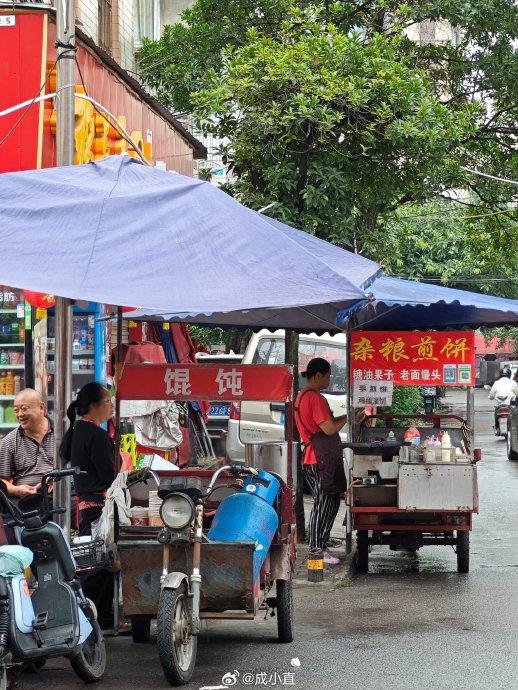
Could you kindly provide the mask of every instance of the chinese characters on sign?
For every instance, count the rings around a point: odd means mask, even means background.
[[[232,370],[227,372],[223,369],[219,369],[216,377],[216,381],[218,384],[218,393],[223,394],[229,391],[236,396],[243,396],[242,383],[242,373],[233,368]]]
[[[174,364],[129,364],[124,366],[117,384],[117,392],[120,399],[133,400],[151,399],[160,400],[168,399],[183,400],[245,400],[291,402],[293,395],[293,375],[290,367],[283,365],[246,365]]]
[[[475,358],[474,335],[472,331],[425,332],[414,331],[408,332],[359,331],[351,333],[351,374],[354,391],[357,382],[392,382],[398,385],[420,386],[425,385],[464,385],[471,386],[475,384]]]
[[[173,370],[168,368],[164,376],[164,381],[166,385],[166,395],[169,396],[179,395],[183,396],[187,396],[191,394],[191,389],[189,381],[189,369],[177,369]]]
[[[355,380],[353,384],[353,407],[362,407],[368,405],[381,406],[385,407],[392,405],[393,389],[393,381],[375,380],[363,381]]]

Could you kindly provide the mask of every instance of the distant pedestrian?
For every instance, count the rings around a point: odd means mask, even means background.
[[[339,432],[348,420],[346,415],[335,418],[326,399],[320,392],[329,388],[331,371],[329,362],[321,358],[314,358],[308,363],[306,371],[301,375],[307,379],[306,387],[298,394],[295,405],[295,421],[304,446],[303,462],[306,480],[310,488],[314,501],[309,521],[309,544],[311,550],[321,549],[324,553],[324,561],[329,564],[338,564],[339,560],[325,550],[339,508],[341,495],[346,489],[346,484],[341,443]]]
[[[100,517],[105,500],[105,493],[113,482],[115,471],[115,453],[113,444],[107,433],[100,425],[113,417],[114,410],[111,396],[108,390],[98,383],[93,382],[87,384],[80,390],[76,400],[72,402],[67,411],[67,415],[70,421],[70,427],[63,440],[60,450],[60,454],[64,461],[75,467],[79,467],[84,473],[73,478],[78,499],[79,521],[79,532],[81,536],[91,534],[91,523]],[[76,421],[77,415],[81,418]]]

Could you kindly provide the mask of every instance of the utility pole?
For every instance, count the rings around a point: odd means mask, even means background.
[[[57,121],[56,136],[58,166],[74,165],[75,93],[75,0],[55,0],[57,31],[56,37],[57,61],[57,85],[56,108]],[[66,410],[72,396],[72,309],[70,300],[59,296],[56,301],[55,316],[55,365],[54,404],[55,466],[59,468],[62,464],[59,454],[59,448],[66,430]],[[68,478],[56,483],[55,495],[57,505],[68,508],[66,514],[58,516],[60,524],[68,535],[70,531],[70,482]]]

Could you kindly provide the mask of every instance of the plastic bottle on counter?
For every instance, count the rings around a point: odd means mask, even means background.
[[[0,395],[5,397],[6,393],[6,380],[7,372],[1,372],[0,375]]]
[[[442,437],[441,441],[441,445],[442,451],[441,456],[442,462],[451,462],[451,440],[449,435],[447,431],[445,431]]]
[[[19,329],[18,338],[20,343],[24,343],[25,341],[25,329],[23,325],[21,324]]]
[[[14,393],[12,393],[16,396],[19,393],[22,388],[22,378],[20,375],[16,375],[15,377],[14,375]]]

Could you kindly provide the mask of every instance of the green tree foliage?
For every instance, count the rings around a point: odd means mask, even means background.
[[[140,70],[165,103],[180,111],[195,111],[201,126],[229,140],[224,154],[237,180],[232,191],[248,205],[258,207],[277,202],[269,213],[357,251],[400,205],[423,202],[452,187],[469,187],[481,209],[497,209],[512,199],[512,188],[462,171],[462,165],[516,178],[518,163],[515,152],[518,66],[514,47],[518,32],[518,6],[505,0],[441,0],[401,3],[394,0],[371,0],[320,4],[279,0],[199,0],[183,14],[184,24],[168,27],[159,43],[146,42],[141,53]],[[442,38],[422,44],[412,39],[428,25]],[[456,39],[443,41],[441,30],[454,31]]]
[[[481,208],[449,203],[440,200],[421,205],[408,205],[391,215],[382,225],[377,235],[372,235],[365,247],[367,253],[382,263],[389,274],[417,280],[426,280],[453,287],[518,299],[518,213],[514,209],[506,208],[495,211],[485,211]]]
[[[423,399],[420,387],[404,386],[394,386],[392,406],[379,409],[378,414],[411,415],[420,415],[423,411]],[[411,420],[394,420],[395,426],[406,427],[410,426]]]
[[[272,215],[338,243],[359,250],[365,234],[376,229],[380,216],[405,201],[458,183],[465,176],[450,153],[472,129],[473,117],[479,106],[471,103],[455,115],[432,94],[426,76],[398,54],[395,42],[379,34],[365,42],[358,31],[345,35],[330,24],[323,29],[321,22],[298,12],[285,22],[276,38],[260,36],[257,31],[249,31],[249,43],[225,58],[222,74],[213,73],[212,87],[197,94],[199,125],[229,141],[224,152],[236,177],[235,192],[255,208],[276,201]]]

